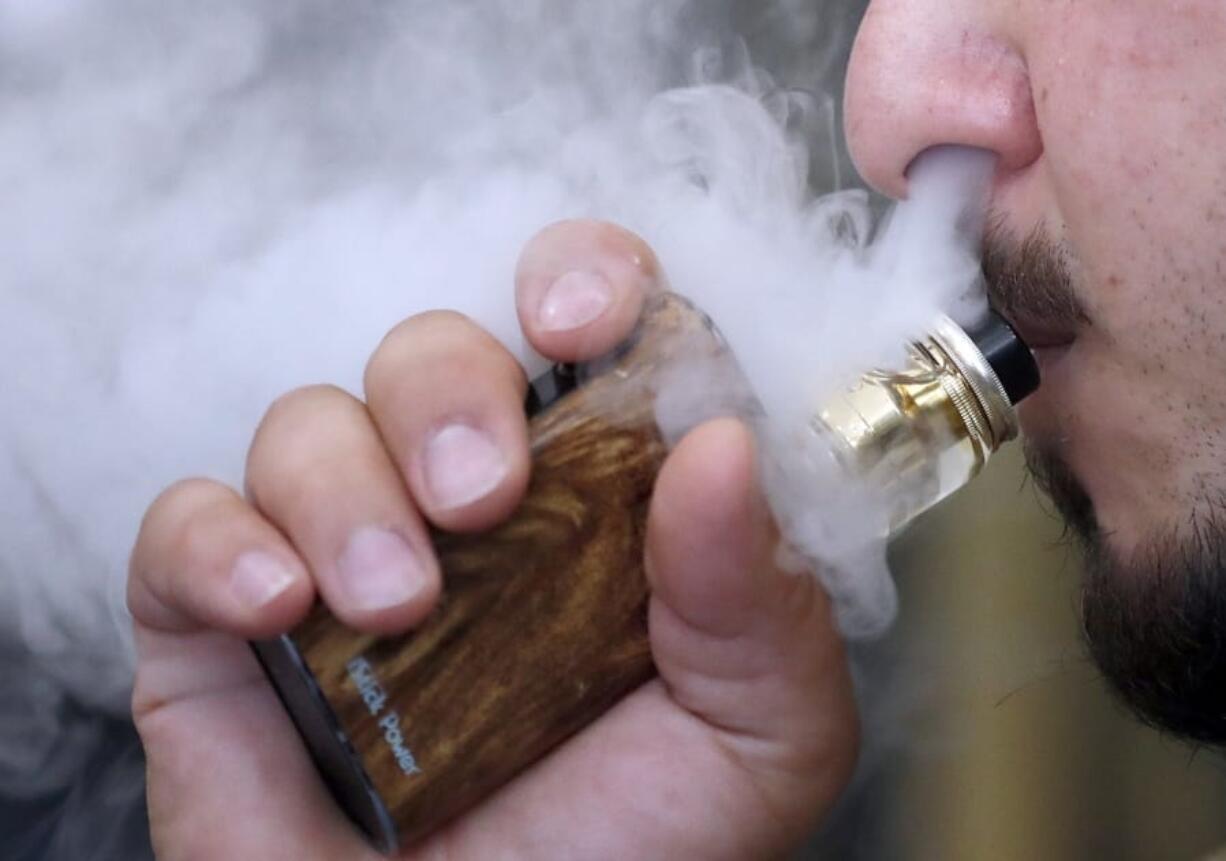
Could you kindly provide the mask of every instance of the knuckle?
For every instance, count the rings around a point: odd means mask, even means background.
[[[146,521],[156,520],[161,516],[179,512],[195,507],[202,500],[210,499],[229,492],[227,488],[210,479],[199,477],[188,477],[177,481],[168,486],[155,498],[146,515]]]
[[[525,384],[524,373],[517,360],[499,341],[469,317],[455,311],[433,310],[406,319],[388,333],[368,361],[364,376],[364,386],[367,398],[372,404],[403,388],[411,369],[427,369],[436,380],[478,381],[494,377],[517,387]]]
[[[320,468],[317,463],[308,464],[305,456],[295,461],[285,461],[275,473],[269,472],[263,479],[256,494],[258,507],[274,519],[292,524],[296,536],[299,530],[308,535],[325,523],[312,514],[321,515],[332,510],[332,506],[322,503],[336,498],[339,490],[334,478],[344,470]],[[332,516],[340,516],[340,512],[335,512]]]
[[[529,241],[525,256],[529,260],[539,256],[547,260],[556,260],[560,249],[566,249],[565,258],[594,253],[601,253],[632,262],[641,276],[648,276],[648,282],[659,274],[660,269],[657,257],[648,242],[638,234],[615,223],[596,219],[572,219],[556,222],[546,227]]]
[[[609,236],[636,236],[613,222],[592,218],[572,218],[560,220],[546,226],[532,238],[531,242],[560,243],[569,244],[579,242],[583,244]]]
[[[391,330],[389,336],[394,334],[398,331],[411,332],[416,330],[445,329],[450,328],[455,330],[476,329],[480,328],[471,318],[461,312],[449,309],[431,309],[411,315]]]
[[[128,560],[128,574],[125,586],[125,603],[130,613],[137,618],[141,617],[141,608],[154,585],[153,560],[163,553],[167,543],[171,540],[178,523],[191,511],[200,500],[216,492],[219,486],[208,479],[188,478],[173,483],[158,494],[143,515],[134,544]]]
[[[187,570],[211,559],[218,549],[219,521],[225,518],[225,511],[228,507],[226,500],[216,499],[195,508],[188,516],[181,518],[168,542],[169,555],[174,561],[173,569],[179,571]]]
[[[143,557],[143,550],[149,546],[162,544],[165,538],[179,529],[183,523],[191,520],[194,513],[214,502],[234,495],[230,489],[210,479],[193,477],[177,481],[166,488],[156,497],[145,513],[140,526],[135,549],[131,561],[134,570]]]
[[[396,363],[405,359],[469,344],[484,337],[489,337],[477,323],[462,313],[450,310],[440,309],[418,313],[400,322],[386,334],[372,355],[367,367],[368,371],[380,371],[389,363]]]
[[[320,433],[330,422],[364,408],[355,398],[336,386],[321,384],[298,388],[284,394],[272,402],[257,428],[247,457],[246,478],[249,491],[258,494],[261,486],[274,476],[290,471],[304,469],[318,459]]]
[[[134,616],[146,615],[139,610],[148,606],[152,595],[156,604],[163,603],[157,596],[175,591],[174,580],[215,556],[217,545],[216,522],[238,497],[233,490],[210,479],[188,478],[174,483],[161,492],[145,514],[129,563],[126,597],[127,605]]]
[[[351,396],[338,387],[330,384],[314,384],[291,390],[277,397],[268,407],[256,431],[256,441],[261,437],[300,425],[304,419],[310,419],[319,411],[351,400]]]

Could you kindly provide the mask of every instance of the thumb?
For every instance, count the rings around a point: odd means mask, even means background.
[[[718,732],[724,745],[758,778],[759,788],[790,804],[808,805],[811,816],[826,809],[849,780],[858,748],[858,729],[851,682],[842,642],[833,623],[830,602],[814,576],[786,572],[774,563],[779,539],[758,485],[754,441],[749,431],[736,420],[719,419],[692,431],[669,457],[658,478],[649,519],[646,563],[653,594],[649,620],[655,663],[675,702]]]

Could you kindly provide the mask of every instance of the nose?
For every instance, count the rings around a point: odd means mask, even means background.
[[[857,168],[868,184],[895,198],[906,197],[907,170],[917,155],[934,145],[953,144],[987,149],[997,155],[997,177],[1022,170],[1037,160],[1043,151],[1025,60],[991,25],[987,12],[992,5],[979,0],[875,0],[868,9],[854,45],[846,83],[845,116],[850,151]]]

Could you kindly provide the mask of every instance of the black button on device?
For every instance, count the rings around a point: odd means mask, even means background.
[[[1030,349],[1007,321],[995,311],[989,311],[988,316],[966,331],[995,372],[1011,402],[1015,405],[1039,388],[1040,378],[1038,366]]]

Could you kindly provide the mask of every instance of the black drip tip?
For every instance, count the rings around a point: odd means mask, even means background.
[[[994,311],[989,311],[988,316],[966,331],[995,372],[1011,402],[1015,405],[1039,388],[1040,378],[1038,366],[1030,349],[1007,321]]]

